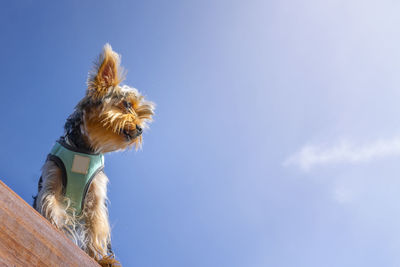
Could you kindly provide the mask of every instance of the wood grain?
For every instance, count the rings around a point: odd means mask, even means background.
[[[60,231],[52,225],[36,211],[0,180],[0,266],[91,266],[98,267],[99,265],[72,242]]]

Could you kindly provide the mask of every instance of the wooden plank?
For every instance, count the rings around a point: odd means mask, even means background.
[[[35,210],[0,180],[0,266],[91,266],[98,267],[98,264],[71,241],[60,231],[52,225]]]

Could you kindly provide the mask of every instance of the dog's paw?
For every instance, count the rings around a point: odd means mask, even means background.
[[[115,259],[114,255],[109,255],[111,256],[106,256],[104,257],[100,260],[97,262],[103,267],[120,267],[122,266],[120,262],[119,261]]]

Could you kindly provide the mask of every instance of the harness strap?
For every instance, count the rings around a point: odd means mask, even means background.
[[[104,166],[104,156],[101,154],[89,154],[73,151],[65,147],[62,143],[56,142],[51,151],[47,159],[52,161],[61,169],[62,173],[63,191],[64,195],[70,199],[71,201],[70,207],[74,209],[77,215],[81,213],[83,209],[84,200],[91,183],[96,174],[103,170]]]

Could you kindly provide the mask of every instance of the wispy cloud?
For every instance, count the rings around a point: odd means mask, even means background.
[[[297,166],[306,171],[318,165],[322,165],[344,163],[353,163],[366,162],[385,157],[400,155],[400,136],[392,139],[381,139],[370,143],[359,145],[349,142],[345,142],[343,141],[331,146],[309,145],[303,146],[300,150],[289,157],[284,162],[284,166],[293,165]]]

